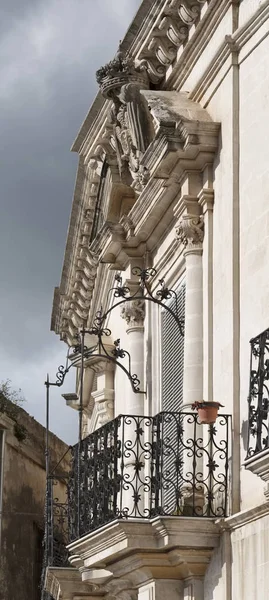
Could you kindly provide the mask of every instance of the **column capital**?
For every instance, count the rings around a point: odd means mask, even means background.
[[[190,253],[195,254],[202,254],[202,246],[204,234],[203,228],[204,224],[204,220],[203,216],[187,214],[188,215],[183,215],[176,229],[176,236],[180,243],[185,246],[185,256]]]
[[[145,304],[144,300],[138,299],[133,299],[123,304],[121,311],[121,317],[126,320],[128,326],[127,331],[132,328],[144,328],[145,308]]]

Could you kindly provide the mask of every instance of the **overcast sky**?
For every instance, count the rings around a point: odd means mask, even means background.
[[[0,112],[1,128],[0,151],[1,210],[0,221],[0,289],[0,381],[10,378],[14,387],[21,387],[27,401],[23,407],[39,421],[45,423],[45,394],[44,381],[48,370],[53,379],[58,364],[64,363],[66,347],[50,329],[50,319],[54,286],[59,284],[77,164],[77,155],[70,153],[69,149],[96,93],[95,71],[114,56],[118,45],[139,5],[141,0],[2,0],[0,10]],[[77,439],[77,416],[73,410],[66,407],[60,393],[75,391],[71,376],[62,389],[53,389],[51,405],[51,430],[68,442],[73,444]]]

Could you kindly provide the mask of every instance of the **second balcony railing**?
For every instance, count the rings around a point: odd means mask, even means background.
[[[200,425],[198,415],[193,412],[163,412],[153,417],[121,415],[85,438],[73,448],[73,462],[68,491],[69,537],[72,541],[116,519],[134,518],[139,519],[153,518],[157,516],[223,517],[228,515],[228,487],[229,439],[230,415],[219,415],[215,424],[206,426]]]

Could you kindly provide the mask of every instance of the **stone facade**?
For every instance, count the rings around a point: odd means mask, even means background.
[[[218,401],[232,417],[232,450],[229,454],[229,504],[226,516],[205,521],[172,514],[168,519],[160,515],[144,523],[128,520],[108,525],[72,542],[69,547],[73,568],[65,575],[73,581],[68,588],[64,572],[49,570],[47,589],[57,589],[66,600],[72,600],[87,589],[89,598],[101,595],[110,598],[161,600],[166,593],[171,599],[198,600],[266,600],[268,593],[268,488],[263,488],[269,477],[268,453],[246,459],[249,412],[249,340],[269,328],[267,259],[268,249],[268,177],[266,144],[268,125],[268,48],[269,2],[248,0],[144,0],[114,59],[96,73],[100,89],[72,149],[79,153],[79,168],[61,283],[55,291],[51,328],[71,347],[81,327],[91,327],[100,305],[106,312],[118,299],[109,292],[120,278],[122,288],[135,289],[138,279],[134,267],[152,269],[151,292],[157,294],[159,280],[176,289],[183,277],[186,285],[183,390],[185,407],[196,401]],[[92,384],[84,386],[83,406],[89,433],[102,423],[97,414],[108,420],[121,414],[152,416],[163,409],[161,307],[136,299],[107,313],[106,326],[110,331],[109,345],[120,337],[120,347],[128,351],[133,361],[132,370],[140,380],[142,394],[136,394],[118,363],[107,374],[107,367],[93,354],[86,366],[84,379]],[[97,391],[93,385],[92,371],[99,364]],[[268,419],[268,405],[263,405],[263,420]],[[206,429],[201,430],[201,437],[206,444]]]
[[[5,400],[5,405],[9,409],[0,413],[0,510],[0,526],[1,542],[0,565],[0,600],[15,600],[18,596],[23,600],[40,600],[40,590],[43,553],[46,478],[45,465],[45,428],[28,415],[21,407],[14,407],[10,401]],[[67,449],[66,445],[51,433],[49,439],[52,465],[56,464]]]

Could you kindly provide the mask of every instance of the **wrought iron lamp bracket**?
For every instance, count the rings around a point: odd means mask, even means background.
[[[132,274],[138,277],[137,288],[132,294],[129,287],[123,284],[122,276],[118,273],[115,278],[116,286],[109,290],[108,295],[112,293],[114,298],[119,298],[119,301],[112,305],[107,311],[103,312],[101,308],[96,314],[91,328],[82,328],[78,335],[78,342],[67,355],[67,359],[66,366],[60,365],[56,374],[56,382],[46,381],[44,385],[62,387],[66,376],[72,366],[78,366],[78,362],[74,359],[69,363],[71,354],[73,358],[76,355],[81,356],[83,345],[83,360],[84,362],[92,356],[99,358],[103,358],[113,363],[122,369],[127,376],[131,384],[134,393],[147,393],[140,390],[140,382],[136,374],[133,374],[131,368],[131,357],[128,351],[120,347],[120,339],[114,340],[114,349],[108,353],[102,338],[111,337],[111,330],[104,326],[109,314],[118,307],[128,302],[139,300],[153,303],[168,311],[172,317],[182,336],[184,336],[184,319],[179,316],[177,295],[175,291],[167,287],[163,279],[159,279],[159,286],[155,295],[152,294],[150,283],[153,277],[156,277],[157,273],[156,268],[147,268],[133,267]],[[96,344],[94,347],[87,347],[84,342],[86,333],[97,337]],[[175,298],[175,311],[164,301]],[[127,359],[127,366],[123,365],[118,359]]]
[[[105,324],[108,317],[117,307],[136,300],[148,301],[160,306],[171,314],[182,336],[184,335],[184,321],[178,314],[177,296],[174,290],[168,288],[163,279],[159,279],[159,288],[157,289],[156,296],[153,295],[150,285],[150,280],[157,275],[157,271],[153,268],[143,269],[135,266],[132,270],[132,274],[138,277],[137,288],[133,294],[129,287],[123,284],[122,277],[117,273],[115,280],[117,285],[109,290],[108,294],[113,293],[113,298],[119,298],[119,301],[112,305],[108,310],[104,312],[100,309],[96,314],[92,327],[80,329],[80,342],[74,348],[73,353],[81,355],[83,344],[83,351],[84,361],[91,357],[102,358],[110,361],[121,368],[127,376],[131,384],[132,389],[134,393],[147,393],[140,390],[140,382],[136,374],[132,374],[131,363],[131,357],[128,351],[120,347],[120,339],[114,340],[114,349],[108,352],[102,338],[111,337],[111,330],[106,327]],[[97,337],[96,345],[90,348],[84,344],[86,334]],[[176,312],[163,301],[175,298]],[[118,360],[127,358],[127,367]],[[60,380],[62,375],[61,367],[59,369],[57,375]]]

